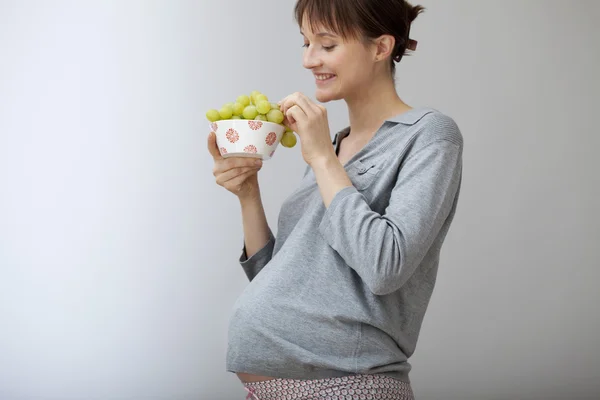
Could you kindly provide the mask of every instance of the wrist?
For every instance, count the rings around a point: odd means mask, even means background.
[[[334,152],[331,152],[315,158],[311,160],[310,165],[312,169],[321,169],[326,170],[331,167],[340,164],[339,160]]]
[[[241,205],[244,206],[249,204],[253,204],[261,200],[260,191],[258,187],[256,187],[256,188],[243,194],[238,196]]]
[[[242,193],[238,194],[238,198],[240,202],[243,205],[247,203],[254,203],[260,200],[261,196],[260,195],[260,189],[257,177],[253,176],[248,179],[246,183],[247,185],[246,190]]]
[[[334,198],[339,191],[347,187],[351,187],[353,184],[348,176],[344,167],[336,156],[334,152],[332,152],[332,156],[326,156],[317,158],[311,163],[323,200],[325,207],[329,207]]]

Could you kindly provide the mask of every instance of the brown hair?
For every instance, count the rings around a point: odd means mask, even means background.
[[[416,50],[416,42],[410,38],[410,28],[412,23],[425,8],[421,6],[412,6],[408,1],[402,0],[298,0],[295,6],[294,12],[297,23],[302,26],[304,18],[307,18],[313,31],[320,25],[338,34],[345,39],[371,40],[384,35],[392,35],[395,39],[395,44],[390,61],[392,74],[395,72],[395,62],[400,62],[403,56],[408,54],[408,50]]]

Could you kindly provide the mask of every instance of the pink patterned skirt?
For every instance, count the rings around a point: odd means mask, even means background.
[[[264,381],[243,383],[248,395],[246,400],[285,400],[289,399],[302,400],[315,400],[319,399],[328,400],[414,400],[413,392],[410,384],[390,377],[378,375],[354,375],[342,377],[321,379],[317,380],[274,379]]]

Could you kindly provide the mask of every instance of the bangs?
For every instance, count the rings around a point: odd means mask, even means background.
[[[298,0],[294,9],[295,18],[299,26],[302,27],[304,22],[308,22],[311,29],[314,33],[322,27],[340,36],[344,39],[358,39],[360,35],[358,28],[360,19],[358,15],[358,11],[359,7],[356,7],[356,1],[350,0]]]

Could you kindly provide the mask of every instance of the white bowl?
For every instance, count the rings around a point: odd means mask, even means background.
[[[211,131],[216,133],[217,143],[221,154],[224,158],[233,157],[247,157],[260,158],[263,160],[271,159],[279,144],[286,127],[282,125],[270,122],[255,120],[232,119],[219,121],[209,124]]]

